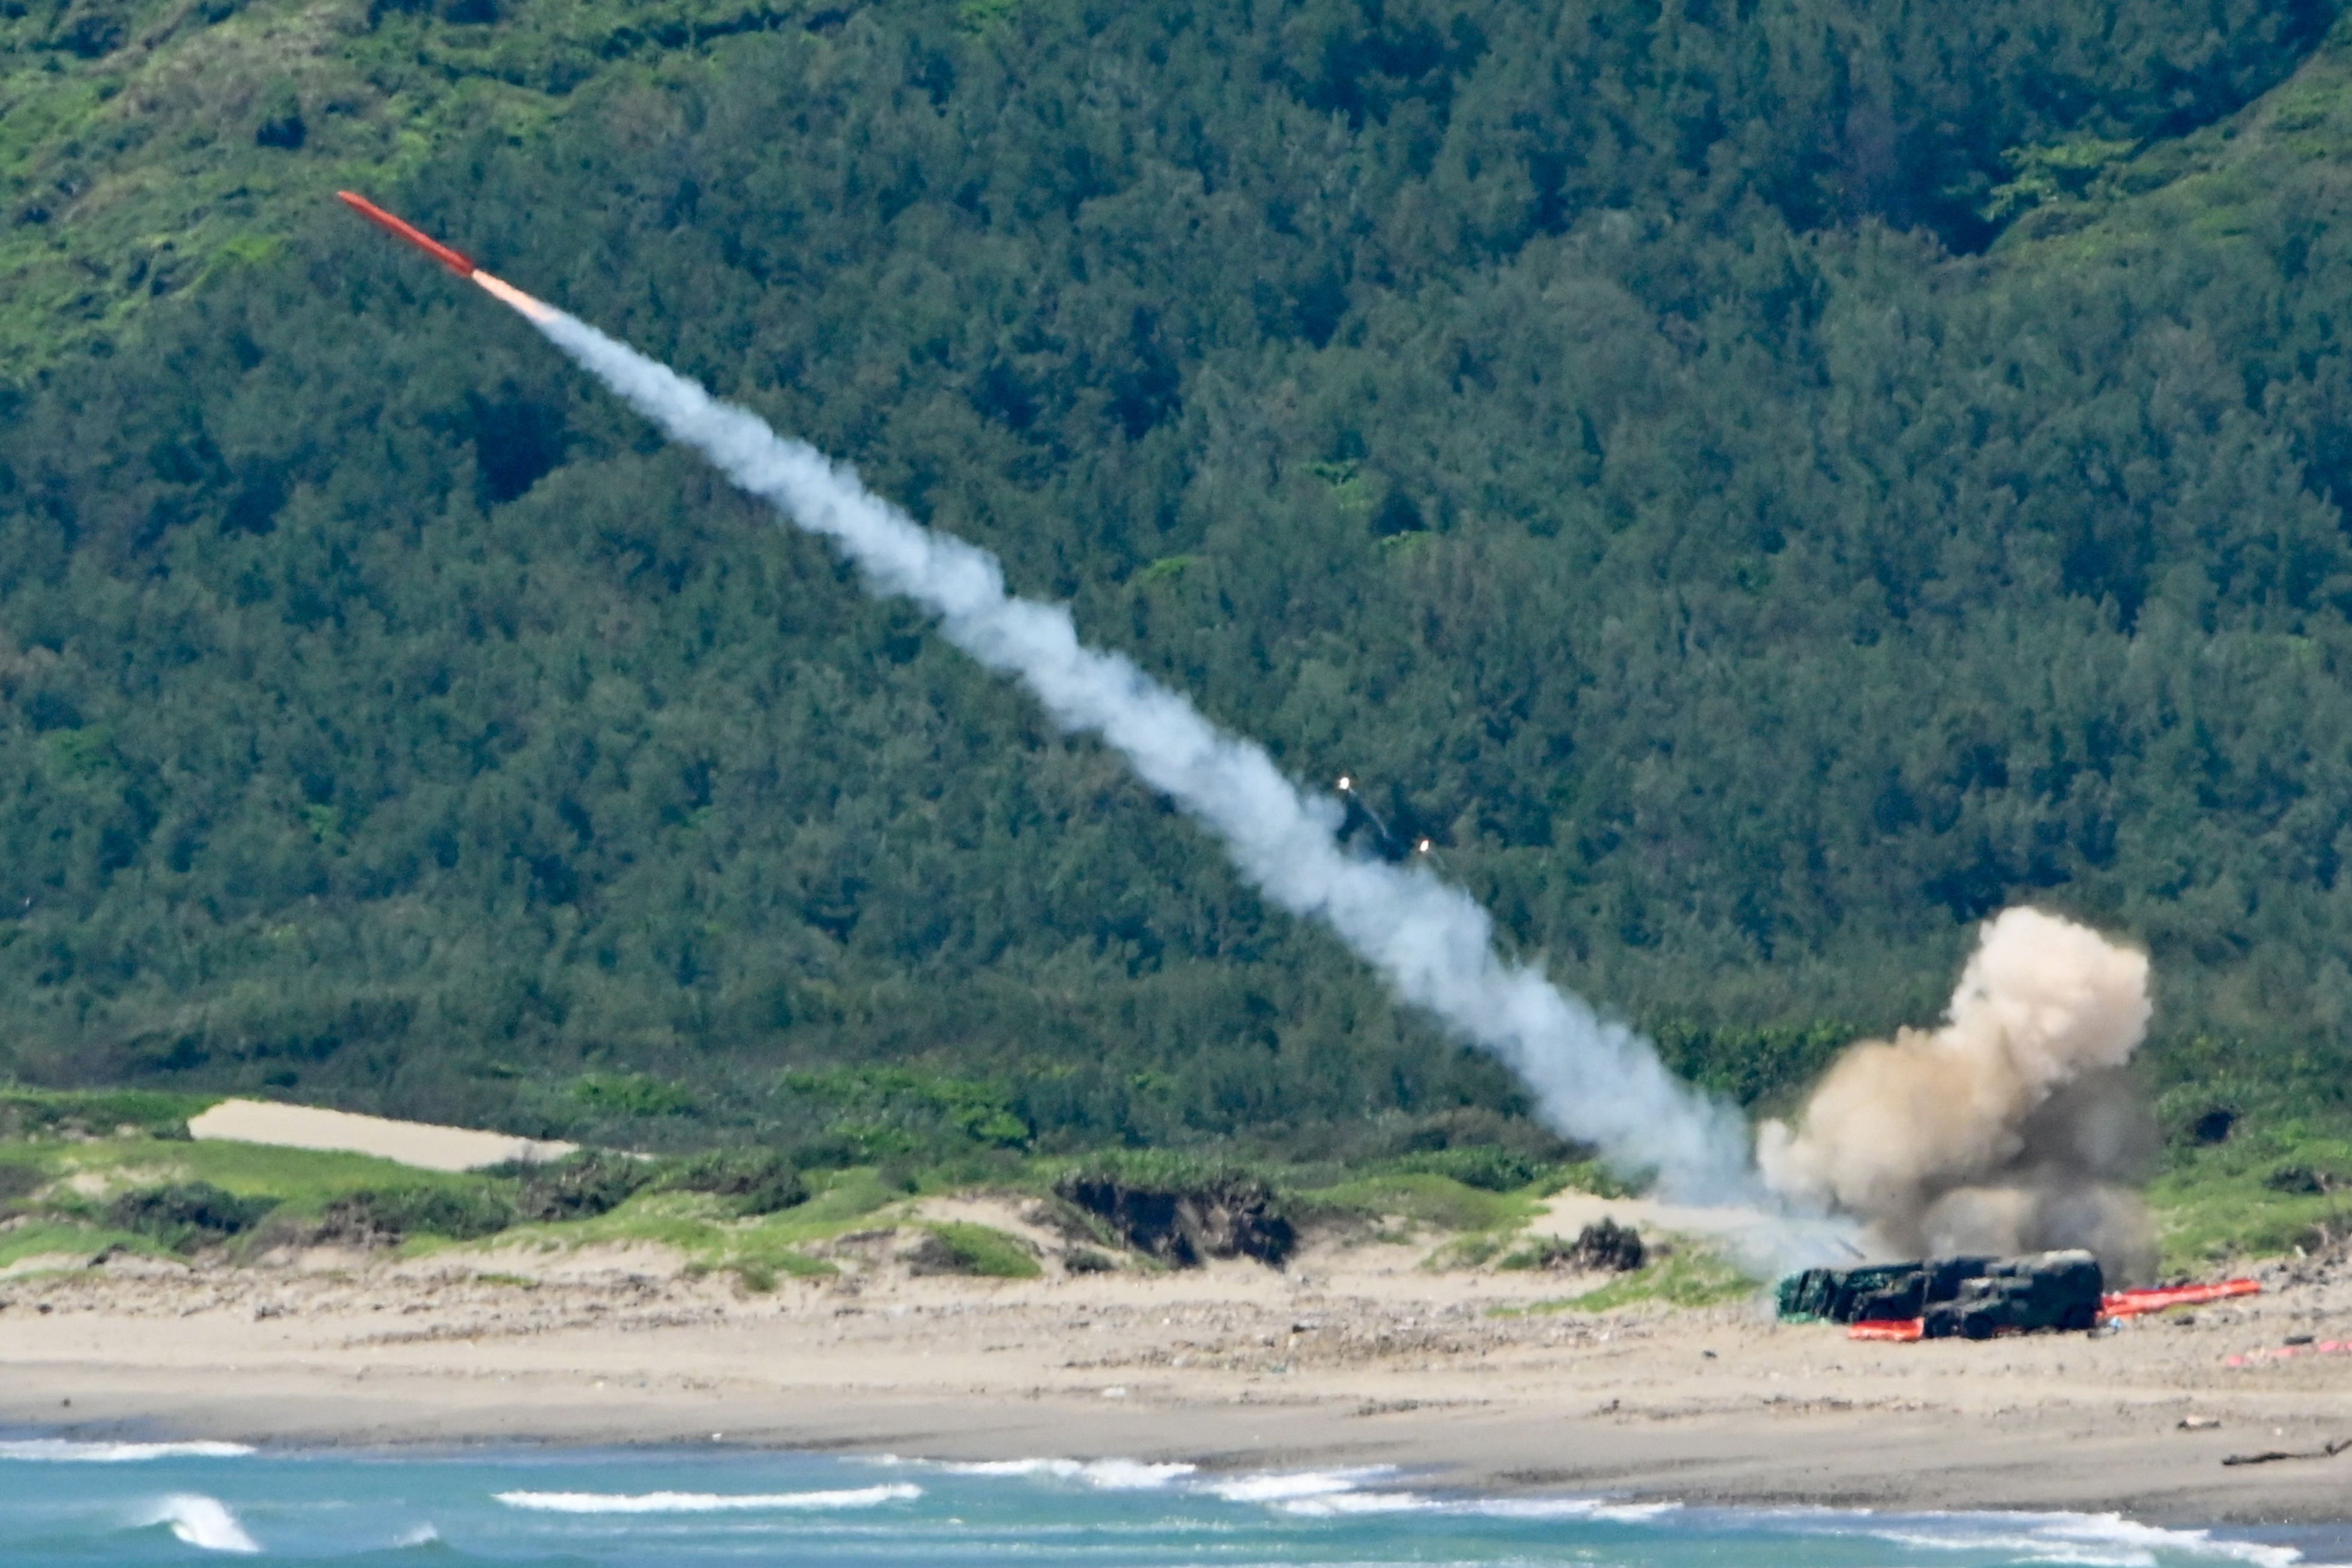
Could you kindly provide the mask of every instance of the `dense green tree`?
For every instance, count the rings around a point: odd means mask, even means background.
[[[861,9],[764,12],[728,37],[566,76],[555,44],[420,7],[376,6],[360,48],[469,37],[565,103],[540,125],[481,132],[386,195],[499,267],[841,457],[920,518],[997,550],[1012,574],[1314,781],[1346,769],[1560,978],[1659,1030],[1677,1065],[1750,1100],[1784,1093],[1849,1030],[1933,1015],[1974,921],[2013,900],[2046,900],[2150,944],[2162,974],[2164,1058],[2340,1085],[2352,1050],[2352,722],[2351,367],[2336,333],[2352,68],[2326,5],[2127,4],[1334,0],[1158,7],[895,1]],[[151,309],[137,334],[10,393],[0,464],[0,1063],[27,1077],[268,1087],[415,1111],[688,1140],[715,1121],[811,1129],[847,1113],[785,1068],[919,1067],[982,1098],[866,1078],[871,1126],[1019,1126],[1044,1141],[1172,1140],[1514,1106],[1502,1076],[1400,1013],[1328,938],[1266,911],[1181,819],[794,535],[652,437],[495,306],[323,212],[290,245]],[[615,1095],[637,1073],[683,1094]]]

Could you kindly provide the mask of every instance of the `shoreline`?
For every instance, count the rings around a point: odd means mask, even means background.
[[[688,1275],[653,1249],[552,1256],[488,1252],[396,1262],[319,1258],[284,1268],[191,1268],[139,1262],[0,1282],[0,1425],[76,1439],[220,1439],[292,1448],[692,1444],[955,1461],[1120,1458],[1241,1471],[1395,1467],[1397,1485],[1476,1492],[1576,1494],[1705,1505],[2106,1514],[2164,1527],[2352,1526],[2352,1456],[2225,1467],[2232,1453],[2315,1449],[2352,1432],[2352,1355],[2226,1364],[2228,1358],[2324,1325],[2352,1326],[2352,1270],[2280,1279],[2271,1293],[2179,1321],[2147,1321],[2116,1333],[1900,1345],[1855,1343],[1831,1328],[1771,1323],[1751,1301],[1690,1310],[1641,1305],[1601,1314],[1539,1311],[1544,1279],[1435,1274],[1360,1247],[1275,1273],[1255,1266],[1007,1282],[867,1274],[747,1294],[729,1279]]]

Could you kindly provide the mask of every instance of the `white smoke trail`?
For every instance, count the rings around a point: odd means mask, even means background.
[[[1236,866],[1277,905],[1324,922],[1401,994],[1502,1060],[1533,1090],[1543,1121],[1556,1131],[1595,1147],[1612,1168],[1630,1176],[1654,1173],[1664,1195],[1706,1204],[1771,1202],[1749,1169],[1747,1126],[1738,1113],[1674,1078],[1645,1040],[1495,950],[1491,918],[1467,895],[1418,866],[1402,868],[1348,853],[1336,836],[1344,816],[1337,801],[1302,793],[1260,747],[1219,731],[1183,697],[1157,683],[1127,658],[1083,647],[1067,610],[1009,595],[999,561],[983,549],[926,528],[864,488],[853,471],[579,321],[479,272],[474,279],[534,322],[553,342],[670,436],[699,450],[738,487],[772,503],[803,530],[832,540],[878,592],[905,596],[936,616],[947,638],[986,667],[1018,679],[1065,728],[1094,734],[1125,756],[1139,775],[1221,838]]]

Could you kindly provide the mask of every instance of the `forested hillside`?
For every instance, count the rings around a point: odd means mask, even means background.
[[[2352,32],[2323,0],[984,0],[719,5],[479,0],[185,5],[0,3],[0,258],[12,378],[0,408],[0,1069],[28,1080],[254,1089],[368,1108],[683,1143],[714,1128],[943,1127],[978,1142],[1391,1138],[1432,1141],[1515,1102],[1503,1076],[1398,1011],[1334,942],[1261,907],[1186,823],[688,459],[660,446],[518,323],[324,200],[352,182],[495,267],[845,458],[919,516],[997,550],[1012,575],[1315,781],[1347,771],[1561,980],[1659,1033],[1676,1063],[1749,1101],[1785,1092],[1856,1029],[1933,1017],[1975,920],[2031,899],[2147,943],[2158,967],[2158,1076],[2177,1106],[2341,1103],[2352,1088]]]

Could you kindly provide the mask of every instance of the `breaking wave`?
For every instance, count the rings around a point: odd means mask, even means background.
[[[257,1554],[262,1548],[244,1529],[233,1511],[218,1500],[199,1494],[175,1494],[158,1500],[137,1522],[139,1529],[167,1525],[175,1538],[185,1544],[207,1551]]]
[[[1394,1474],[1389,1468],[1266,1472],[1207,1482],[1201,1489],[1228,1501],[1265,1503],[1279,1505],[1358,1494],[1364,1482]],[[1411,1494],[1387,1494],[1400,1499]]]
[[[2263,1568],[2293,1568],[2305,1558],[2293,1547],[2216,1537],[2209,1531],[2147,1526],[2116,1514],[1887,1513],[1823,1509],[1789,1509],[1731,1514],[1758,1531],[1866,1537],[1916,1550],[2002,1553],[2010,1562],[2067,1568],[2159,1568],[2168,1560],[2203,1559]],[[1531,1521],[1582,1520],[1635,1526],[1682,1514],[1705,1521],[1722,1510],[1690,1510],[1676,1500],[1631,1500],[1591,1496],[1510,1497],[1441,1496],[1383,1484],[1398,1478],[1392,1466],[1264,1472],[1199,1478],[1193,1467],[1115,1459],[1087,1461],[1061,1458],[952,1464],[938,1467],[952,1474],[1000,1477],[1040,1476],[1115,1485],[1097,1477],[1145,1476],[1126,1485],[1168,1487],[1288,1515],[1315,1518],[1421,1514]]]
[[[920,1487],[900,1483],[857,1489],[766,1494],[690,1493],[668,1491],[637,1494],[576,1492],[508,1491],[494,1494],[496,1500],[509,1507],[531,1510],[584,1514],[644,1514],[855,1509],[914,1500],[923,1495]]]
[[[0,1461],[98,1463],[121,1463],[180,1458],[230,1458],[248,1456],[257,1451],[251,1447],[236,1443],[199,1441],[149,1443],[70,1441],[63,1439],[35,1439],[0,1442]]]
[[[947,1473],[987,1477],[1051,1476],[1055,1479],[1073,1479],[1104,1490],[1158,1489],[1195,1473],[1198,1467],[1185,1463],[1152,1463],[1118,1458],[1087,1461],[1061,1458],[1028,1458],[1013,1460],[947,1463],[939,1467]]]
[[[2110,1513],[2095,1515],[1939,1514],[1873,1521],[1864,1516],[1852,1533],[1864,1533],[1901,1545],[1936,1551],[2000,1552],[2012,1554],[2020,1563],[2046,1563],[2070,1568],[2157,1568],[2164,1555],[2200,1557],[2250,1564],[2253,1568],[2290,1568],[2305,1560],[2294,1548],[2213,1537],[2209,1531],[2152,1526]]]

